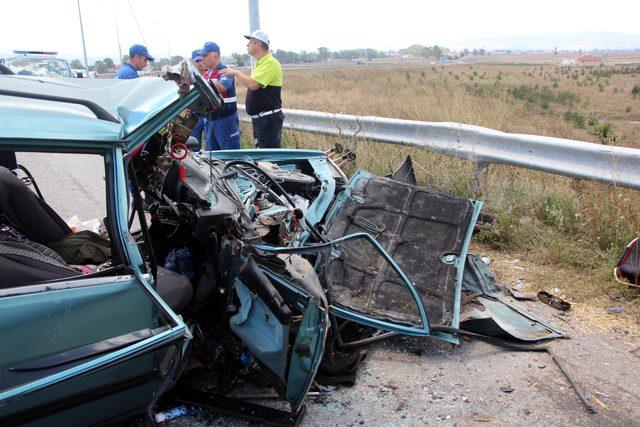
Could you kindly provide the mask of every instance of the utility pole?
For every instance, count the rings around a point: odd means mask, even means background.
[[[259,5],[259,0],[248,0],[249,12],[250,34],[256,30],[260,28]],[[250,60],[251,64],[251,68],[253,71],[254,59],[252,56]]]
[[[87,77],[89,77],[89,67],[87,55],[84,35],[82,18],[80,6],[80,0],[77,0],[77,5],[79,16],[81,35],[84,58],[84,60],[85,70],[87,74]]]
[[[119,34],[119,29],[117,19],[117,15],[115,7],[115,3],[114,2],[113,8],[116,31],[118,46],[119,60],[122,65],[123,61],[123,57],[122,55],[121,44]]]

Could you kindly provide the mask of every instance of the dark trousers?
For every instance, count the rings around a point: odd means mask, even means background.
[[[281,134],[284,117],[283,111],[279,111],[279,112],[262,117],[256,118],[252,118],[254,141],[257,148],[281,148]]]

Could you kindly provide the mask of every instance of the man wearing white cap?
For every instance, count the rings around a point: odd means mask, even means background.
[[[244,35],[248,39],[247,52],[255,59],[254,68],[250,76],[239,70],[226,68],[220,71],[220,75],[231,75],[248,88],[245,103],[247,112],[252,118],[254,140],[258,148],[281,148],[281,133],[284,116],[282,112],[281,90],[282,86],[282,68],[279,62],[269,51],[269,36],[261,30],[256,30],[250,35]]]

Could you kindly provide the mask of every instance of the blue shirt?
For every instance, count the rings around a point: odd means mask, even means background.
[[[224,104],[221,108],[211,111],[208,115],[209,119],[214,119],[223,118],[235,114],[237,110],[236,95],[234,80],[233,76],[220,76],[219,72],[223,69],[228,68],[225,64],[221,63],[218,66],[211,70],[207,70],[205,74],[205,79],[215,79],[224,86],[226,90],[220,93],[224,100]]]
[[[139,77],[137,71],[130,63],[126,62],[121,65],[123,66],[117,71],[117,72],[115,76],[116,79],[134,79]]]

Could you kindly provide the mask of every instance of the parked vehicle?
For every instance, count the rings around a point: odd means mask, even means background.
[[[477,285],[473,296],[492,294],[495,290],[480,267],[466,271],[465,260],[481,203],[415,185],[413,173],[405,169],[389,179],[358,170],[350,179],[320,150],[244,150],[191,153],[187,142],[196,115],[221,105],[221,97],[186,60],[179,73],[166,76],[175,83],[156,78],[128,80],[80,80],[62,87],[53,80],[4,76],[0,78],[0,151],[5,154],[5,167],[0,169],[0,207],[4,220],[0,239],[0,342],[5,350],[0,353],[0,424],[39,422],[64,425],[101,423],[146,412],[149,416],[169,401],[206,407],[258,421],[296,423],[304,412],[303,401],[315,379],[322,377],[336,380],[353,373],[367,344],[397,334],[433,336],[457,343],[464,281]],[[105,236],[73,233],[38,191],[37,177],[11,159],[15,152],[90,154],[104,159]],[[238,388],[248,383],[267,385],[289,404],[287,412],[236,400]],[[513,307],[501,312],[497,297],[478,302],[467,317],[478,322],[517,315]],[[561,335],[544,324],[532,340]],[[526,340],[532,318],[526,317],[525,325],[511,332]]]
[[[57,57],[58,52],[34,51],[25,51],[15,50],[14,55],[3,59],[2,64],[18,75],[27,76],[50,77],[63,77],[72,78],[77,76],[73,71],[68,61],[62,58]]]

